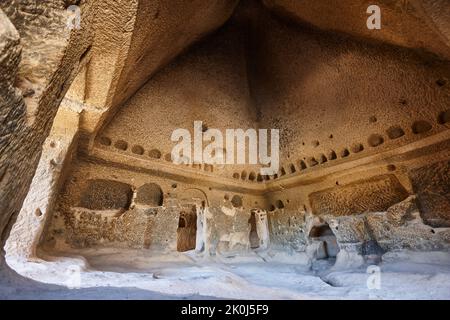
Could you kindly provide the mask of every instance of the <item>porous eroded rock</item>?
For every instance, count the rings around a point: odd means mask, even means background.
[[[0,40],[0,74],[0,112],[2,125],[0,127],[0,225],[3,243],[19,211],[28,190],[38,163],[44,140],[48,135],[59,105],[82,63],[80,59],[92,40],[90,32],[92,14],[89,10],[89,3],[85,4],[86,11],[82,14],[82,29],[71,32],[65,28],[68,16],[63,2],[58,0],[46,1],[25,1],[7,0],[0,3],[0,19],[1,23]],[[18,40],[20,34],[20,47]]]
[[[291,0],[263,0],[265,5],[281,17],[314,25],[322,29],[349,33],[361,37],[374,39],[412,48],[420,48],[427,49],[448,58],[450,57],[450,45],[449,38],[445,38],[441,32],[447,33],[448,27],[448,6],[445,0],[393,2],[388,0],[382,0],[375,3],[369,0],[342,0],[337,2],[332,0],[310,2]],[[366,9],[375,4],[380,7],[382,20],[381,30],[373,32],[367,28],[366,21],[369,16]],[[443,30],[437,33],[437,29]]]
[[[94,210],[124,209],[129,209],[133,195],[133,191],[130,185],[118,181],[106,180],[102,180],[88,180],[86,189],[82,193],[79,206],[89,209]]]
[[[444,161],[433,163],[410,171],[410,175],[414,190],[417,194],[421,215],[425,223],[433,227],[450,227],[450,161]]]
[[[434,229],[424,224],[415,205],[415,197],[411,196],[402,202],[394,205],[385,212],[370,212],[354,216],[343,216],[337,217],[329,216],[325,216],[324,220],[333,225],[332,230],[337,239],[338,243],[341,248],[350,248],[362,254],[373,253],[381,254],[379,253],[405,248],[413,250],[440,250],[450,248],[450,243],[448,240],[450,229],[446,228],[438,229]]]
[[[386,215],[389,220],[393,225],[398,226],[402,225],[408,220],[414,219],[411,215],[414,211],[417,211],[417,196],[411,196],[403,201],[388,208]]]
[[[314,214],[320,215],[332,215],[336,216],[356,214],[367,212],[383,211],[387,210],[390,206],[403,200],[408,196],[408,193],[394,175],[386,175],[359,181],[343,186],[338,186],[331,189],[310,194],[310,198]]]
[[[163,193],[161,189],[157,184],[151,183],[147,183],[137,189],[137,193],[135,201],[138,204],[146,205],[147,206],[155,207],[163,205]]]

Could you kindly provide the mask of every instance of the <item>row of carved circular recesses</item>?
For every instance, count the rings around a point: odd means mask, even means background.
[[[260,182],[267,181],[271,179],[276,179],[287,174],[293,174],[298,171],[302,171],[306,169],[338,159],[338,157],[343,158],[347,158],[352,153],[358,154],[364,150],[364,145],[361,143],[356,143],[349,148],[344,148],[338,155],[334,150],[330,150],[327,154],[322,153],[317,157],[306,157],[298,161],[297,165],[292,163],[287,166],[288,172],[283,165],[278,174],[270,175],[272,176],[257,174],[253,171],[248,174],[246,170],[244,170],[240,173],[234,173],[232,178],[236,179],[247,180],[253,182]],[[416,135],[428,132],[433,128],[432,124],[424,120],[418,120],[413,123],[411,127],[412,133]],[[386,130],[386,134],[391,141],[405,136],[405,131],[399,126],[392,126]],[[385,143],[385,138],[380,134],[373,134],[368,137],[367,143],[371,147],[377,147]],[[438,115],[437,122],[440,125],[444,125],[450,122],[450,109],[442,112]],[[371,121],[376,123],[376,118],[371,116]]]
[[[224,200],[226,201],[230,201],[233,207],[238,208],[243,206],[243,200],[241,196],[237,195],[235,195],[230,199],[228,194],[225,194],[224,196]],[[270,205],[267,209],[269,210],[267,211],[273,211],[277,209],[282,209],[285,207],[283,201],[281,200],[277,200],[274,205]],[[288,200],[287,200],[288,202],[290,201]]]
[[[108,147],[112,146],[118,150],[123,151],[129,151],[129,146],[127,142],[123,140],[116,140],[113,144],[113,142],[110,138],[105,136],[101,136],[98,141],[102,145]],[[195,169],[203,170],[207,172],[213,172],[213,166],[209,164],[198,164],[192,163],[194,164],[185,164],[185,166],[191,167]],[[157,149],[152,149],[147,152],[147,155],[154,160],[159,160],[163,158],[161,152]],[[141,156],[145,156],[146,152],[142,146],[138,145],[133,145],[130,150],[133,154]],[[173,163],[170,152],[164,155],[164,159],[165,161]]]
[[[224,199],[226,201],[231,201],[231,204],[236,208],[242,207],[243,203],[242,197],[237,195],[235,195],[230,199],[228,194],[225,194]],[[285,206],[282,200],[278,200],[273,204],[269,205],[268,210],[269,211],[273,211],[277,209],[281,209],[285,208]],[[289,200],[286,201],[289,203]]]

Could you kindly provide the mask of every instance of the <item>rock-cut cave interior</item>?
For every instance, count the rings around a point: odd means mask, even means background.
[[[101,297],[277,299],[450,299],[450,2],[446,0],[341,0],[298,1],[294,0],[103,0],[0,1],[0,299],[18,298]],[[231,129],[279,129],[279,169],[274,174],[262,174],[260,163],[215,164],[172,161],[172,133],[179,128],[193,132],[194,123],[201,121],[201,133]],[[235,151],[225,147],[212,150],[224,156]],[[380,20],[378,26],[370,28],[371,18]]]

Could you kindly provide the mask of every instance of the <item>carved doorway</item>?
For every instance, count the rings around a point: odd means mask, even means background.
[[[180,212],[178,224],[177,235],[177,251],[183,252],[195,249],[196,245],[197,221],[196,207],[194,204],[190,209]]]

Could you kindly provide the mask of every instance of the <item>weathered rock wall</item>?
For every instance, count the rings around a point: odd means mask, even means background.
[[[326,33],[310,27],[287,24],[264,11],[259,11],[259,16],[252,17],[252,70],[249,74],[253,98],[260,114],[260,127],[280,128],[281,163],[283,168],[278,175],[287,174],[301,174],[302,168],[330,166],[340,160],[345,161],[360,157],[366,157],[413,142],[449,129],[450,122],[439,120],[442,115],[449,112],[450,90],[450,63],[446,60],[439,60],[433,56],[419,55],[416,51],[380,43],[373,43],[336,33]]]
[[[39,159],[43,142],[48,135],[60,102],[74,79],[74,83],[67,97],[67,102],[84,107],[81,120],[83,131],[94,130],[101,127],[101,121],[115,100],[119,104],[128,98],[138,88],[162,65],[167,63],[191,43],[220,25],[229,17],[237,1],[198,1],[187,3],[180,1],[176,3],[137,1],[34,1],[4,0],[0,5],[0,169],[0,232],[3,244],[26,195]],[[73,16],[73,12],[80,13],[80,28],[77,28],[78,18]],[[154,46],[161,50],[155,55]],[[72,5],[79,5],[69,10],[65,10]],[[146,65],[143,73],[142,62]],[[76,27],[72,30],[68,26]]]
[[[410,173],[413,187],[418,196],[419,206],[423,220],[428,224],[434,227],[450,227],[450,163],[447,159],[446,161],[437,162],[413,169]]]
[[[424,0],[402,1],[381,0],[375,3],[369,0],[343,0],[339,1],[327,0],[316,1],[276,0],[263,0],[264,5],[281,17],[285,19],[311,24],[323,30],[336,31],[371,40],[375,40],[409,48],[429,51],[446,58],[450,59],[450,44],[448,34],[449,30],[448,19],[449,8],[447,0]],[[366,21],[369,16],[366,10],[372,5],[378,5],[381,10],[381,29],[376,31],[367,29]]]
[[[40,160],[29,191],[15,223],[5,244],[6,259],[9,263],[13,259],[24,261],[28,259],[35,259],[37,256],[37,247],[42,237],[44,237],[45,229],[53,213],[54,205],[63,184],[70,171],[70,164],[73,156],[76,151],[79,116],[78,112],[62,107],[58,110],[50,135],[44,143],[43,150]]]
[[[123,106],[108,125],[99,133],[96,146],[116,153],[138,155],[143,159],[169,163],[171,150],[175,144],[171,140],[172,132],[177,129],[186,129],[193,135],[194,121],[203,121],[204,129],[219,129],[222,133],[226,158],[226,148],[225,129],[241,129],[258,128],[256,111],[251,98],[247,80],[246,50],[241,24],[233,19],[221,30],[197,44],[157,74],[130,99]],[[246,170],[247,174],[258,171],[259,166],[253,165],[218,166],[212,168],[196,167],[192,169],[212,169],[215,175],[223,175],[231,178],[234,172]],[[185,155],[192,161],[192,155]]]
[[[78,160],[74,165],[72,173],[68,178],[51,217],[49,217],[49,225],[41,246],[48,251],[62,251],[74,248],[86,248],[99,246],[114,247],[126,247],[177,251],[177,230],[179,226],[181,213],[186,211],[186,207],[195,206],[204,212],[204,234],[197,233],[197,237],[202,237],[204,244],[203,250],[210,254],[228,254],[234,252],[242,252],[248,249],[250,229],[250,211],[261,197],[252,196],[206,188],[201,188],[193,183],[185,183],[143,173],[117,168],[113,171],[109,166]],[[101,183],[101,188],[91,187]],[[240,204],[235,200],[236,196],[240,199]],[[152,188],[144,187],[149,185],[156,186]],[[87,197],[90,202],[84,202]]]
[[[85,103],[88,107],[82,117],[81,128],[84,134],[84,142],[81,148],[88,149],[92,146],[93,138],[104,125],[109,122],[122,105],[126,101],[159,70],[169,63],[188,47],[222,25],[231,15],[238,0],[222,0],[208,1],[202,0],[188,1],[124,1],[110,0],[96,3],[95,9],[97,13],[94,24],[96,29],[95,41],[92,48],[92,59],[84,74],[80,74],[78,87],[71,92],[71,97],[74,101]]]
[[[192,224],[194,215],[183,221],[179,215],[195,205],[198,219],[203,219],[202,239],[204,250],[210,254],[235,254],[249,249],[251,209],[258,208],[268,210],[271,248],[306,252],[318,244],[311,235],[313,228],[326,229],[325,237],[335,237],[339,248],[362,254],[402,248],[430,250],[448,248],[449,194],[450,63],[445,59],[448,49],[444,40],[431,37],[435,31],[425,28],[418,41],[410,36],[409,26],[425,21],[406,5],[407,19],[375,37],[383,42],[372,42],[333,31],[352,32],[334,27],[341,19],[327,20],[328,11],[317,22],[314,10],[330,3],[309,4],[303,19],[331,32],[279,18],[257,2],[243,3],[225,26],[193,46],[170,64],[173,57],[227,19],[237,2],[216,1],[210,6],[203,1],[195,1],[193,7],[179,1],[175,7],[187,9],[181,15],[163,2],[131,2],[128,8],[122,0],[106,15],[98,15],[93,25],[98,27],[91,49],[80,54],[82,68],[67,98],[82,106],[81,123],[84,142],[69,174],[51,217],[42,247],[49,251],[104,246],[175,250],[193,247],[192,230],[180,233],[181,225]],[[30,175],[32,169],[21,166],[37,159],[37,143],[28,127],[45,134],[58,99],[71,79],[58,74],[55,81],[47,77],[50,70],[32,64],[33,56],[26,53],[35,39],[23,47],[25,65],[19,64],[19,35],[5,19],[5,27],[0,36],[7,40],[1,65],[12,71],[0,75],[8,107],[0,109],[5,123],[0,142],[0,184],[9,187],[0,193],[1,204],[11,211],[27,187],[26,181],[12,181],[14,173]],[[258,176],[259,165],[214,166],[199,165],[177,166],[170,161],[171,132],[179,127],[191,130],[194,120],[203,120],[205,133],[210,128],[280,128],[282,166],[277,176]],[[288,5],[295,9],[287,15],[303,14],[292,1],[264,1],[285,19]],[[25,19],[10,10],[22,37],[31,37]],[[399,17],[398,9],[387,2],[386,22]],[[51,48],[55,62],[64,57],[64,43]],[[51,37],[64,18],[59,17],[45,36]],[[55,86],[47,93],[40,89],[46,81]],[[28,73],[46,76],[29,81]],[[365,25],[362,12],[354,23]],[[445,23],[438,22],[440,32],[445,35]],[[13,130],[18,132],[17,145],[10,134]],[[12,119],[19,113],[18,131]],[[177,243],[177,234],[184,236],[182,245]],[[399,29],[405,37],[392,37]],[[343,10],[342,4],[337,4],[336,15]],[[418,51],[424,48],[441,56]],[[23,97],[12,87],[17,84]],[[359,11],[364,3],[350,9]],[[19,108],[10,108],[14,99]],[[58,68],[51,62],[46,68]],[[12,155],[23,157],[18,162]],[[316,253],[324,248],[314,247]]]
[[[26,195],[39,159],[43,142],[48,135],[60,102],[81,65],[85,62],[82,58],[91,41],[90,30],[91,16],[89,10],[89,3],[85,3],[85,10],[82,16],[82,29],[71,32],[66,27],[69,16],[65,9],[63,1],[24,1],[7,0],[0,4],[0,116],[0,229],[2,233],[2,245],[5,240]]]

